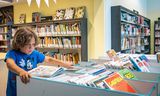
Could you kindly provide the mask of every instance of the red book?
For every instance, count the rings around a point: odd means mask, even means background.
[[[115,72],[116,73],[111,74],[108,78],[104,79],[103,81],[106,85],[107,86],[112,90],[116,90],[126,92],[136,93],[136,90],[130,85],[129,84],[127,81],[122,78],[119,74]]]

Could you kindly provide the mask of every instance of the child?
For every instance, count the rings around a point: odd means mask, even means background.
[[[36,67],[38,63],[46,62],[52,64],[52,63],[58,65],[58,66],[62,66],[68,68],[72,68],[72,64],[68,63],[65,63],[59,60],[55,59],[51,57],[46,56],[43,54],[35,50],[35,47],[38,43],[38,39],[35,33],[29,28],[22,28],[18,29],[14,36],[12,43],[12,50],[8,51],[5,58],[5,61],[9,70],[8,77],[6,96],[15,96],[17,95],[16,90],[16,75],[19,75],[22,82],[26,84],[27,83],[28,83],[31,77],[31,75],[26,71],[28,71]]]

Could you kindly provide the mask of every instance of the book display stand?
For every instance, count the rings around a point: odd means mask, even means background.
[[[83,82],[79,82],[79,84],[69,83],[61,81],[56,80],[47,78],[33,76],[28,84],[23,84],[20,79],[21,78],[17,78],[17,96],[54,96],[52,95],[57,96],[142,96],[140,95],[147,96],[159,96],[160,94],[160,74],[159,69],[160,71],[160,65],[156,64],[150,66],[150,72],[144,72],[132,71],[134,75],[135,75],[137,79],[130,79],[124,78],[125,82],[126,81],[133,87],[136,92],[137,93],[124,92],[107,88],[106,89],[88,86],[85,86],[81,84]],[[110,69],[113,71],[117,71],[118,70]],[[65,73],[69,72],[67,71],[63,72]],[[123,86],[125,85],[120,85]],[[103,69],[102,67],[101,69]],[[86,80],[85,78],[84,80]],[[97,68],[98,70],[98,67]]]

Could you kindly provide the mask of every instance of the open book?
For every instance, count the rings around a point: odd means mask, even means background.
[[[64,72],[64,68],[60,67],[50,66],[48,66],[41,65],[29,71],[29,73],[33,76],[43,77],[47,77],[56,76],[62,74]]]

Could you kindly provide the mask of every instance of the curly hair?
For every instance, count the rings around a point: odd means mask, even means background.
[[[19,50],[19,49],[24,47],[25,45],[26,44],[27,44],[32,40],[30,39],[35,38],[35,45],[38,45],[38,38],[36,34],[31,28],[27,27],[21,27],[23,28],[19,28],[16,32],[13,38],[12,45],[12,49]]]

